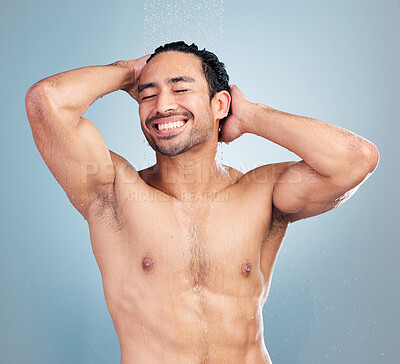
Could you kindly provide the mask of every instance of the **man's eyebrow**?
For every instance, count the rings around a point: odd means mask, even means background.
[[[176,77],[170,78],[167,80],[167,83],[176,83],[180,82],[195,83],[196,81],[194,78],[186,76],[180,76]],[[157,86],[156,83],[152,82],[148,83],[146,83],[138,86],[138,93],[140,93],[146,89],[149,88],[153,88]]]
[[[139,85],[138,89],[138,93],[142,92],[143,91],[148,88],[152,88],[156,87],[156,84],[152,82],[151,83],[147,83],[140,85]]]
[[[190,83],[195,83],[196,81],[195,79],[187,76],[177,76],[179,77],[174,77],[167,80],[168,83],[187,82]]]

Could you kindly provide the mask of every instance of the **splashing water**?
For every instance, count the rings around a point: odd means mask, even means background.
[[[151,53],[159,46],[172,41],[182,40],[189,44],[194,43],[198,45],[201,50],[204,47],[220,56],[223,54],[223,17],[224,9],[223,0],[144,0],[144,44],[146,53]]]

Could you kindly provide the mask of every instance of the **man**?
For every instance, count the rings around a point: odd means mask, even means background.
[[[35,142],[44,160],[72,203],[88,222],[93,250],[102,275],[105,298],[121,344],[121,363],[271,363],[263,338],[262,308],[267,298],[275,260],[289,223],[325,212],[343,203],[376,168],[379,157],[376,147],[368,141],[346,130],[321,121],[289,114],[247,100],[237,87],[228,85],[228,76],[223,65],[214,54],[179,41],[158,48],[152,56],[130,61],[119,61],[110,65],[79,68],[44,79],[31,87],[26,96],[26,108]],[[138,102],[142,130],[152,148],[156,151],[157,164],[139,172],[126,160],[108,149],[104,140],[93,124],[81,116],[98,97],[118,90],[125,90]],[[269,164],[244,173],[220,164],[216,155],[218,141],[231,142],[245,133],[253,133],[289,149],[303,159],[297,162]]]

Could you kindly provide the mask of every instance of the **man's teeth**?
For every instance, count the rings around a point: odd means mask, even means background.
[[[161,124],[157,124],[158,130],[162,130],[169,129],[177,128],[182,126],[186,123],[184,121],[180,120],[181,121],[167,123]]]

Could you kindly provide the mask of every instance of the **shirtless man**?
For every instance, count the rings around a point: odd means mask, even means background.
[[[264,344],[262,309],[268,295],[274,263],[289,223],[325,212],[343,203],[376,168],[379,157],[376,147],[368,141],[344,129],[318,120],[289,114],[247,100],[236,86],[229,86],[225,68],[213,54],[182,43],[172,43],[156,50],[155,56],[129,61],[119,61],[110,65],[79,68],[41,80],[30,88],[26,97],[26,109],[35,142],[45,162],[76,208],[88,222],[93,251],[101,273],[105,297],[121,346],[122,364],[167,363],[272,363]],[[126,160],[108,149],[104,140],[93,124],[81,116],[96,99],[118,90],[125,90],[138,102],[142,131],[156,154],[157,164],[139,172]],[[253,133],[280,145],[297,154],[303,160],[265,165],[244,174],[217,161],[217,145],[219,141],[230,142],[246,133]]]

